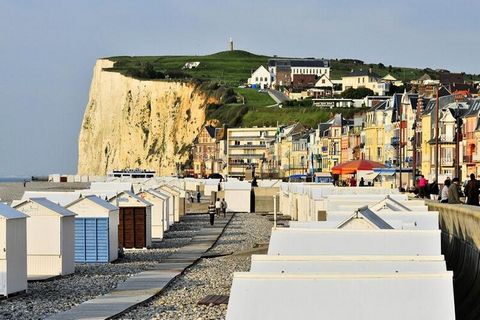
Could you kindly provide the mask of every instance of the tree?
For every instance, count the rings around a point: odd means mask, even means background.
[[[383,63],[379,63],[378,66],[380,69],[385,69],[385,65]]]
[[[341,96],[344,98],[351,99],[362,99],[368,96],[374,95],[374,92],[370,89],[363,87],[361,87],[356,89],[352,88],[349,88],[342,92]]]

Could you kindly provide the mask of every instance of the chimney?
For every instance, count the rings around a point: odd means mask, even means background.
[[[369,73],[372,73],[373,72],[372,68],[370,68],[368,69]]]

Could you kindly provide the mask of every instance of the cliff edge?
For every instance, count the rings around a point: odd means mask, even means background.
[[[200,90],[192,83],[156,80],[140,80],[128,77],[117,72],[107,71],[103,69],[113,67],[114,62],[106,59],[99,59],[94,67],[92,83],[79,137],[78,175],[103,175],[115,169],[136,168],[155,170],[158,175],[176,174],[176,165],[186,162],[189,149],[205,121],[206,108],[209,103],[216,103],[217,101]]]

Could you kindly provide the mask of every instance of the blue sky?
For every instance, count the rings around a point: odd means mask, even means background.
[[[480,65],[477,58],[480,47],[478,39],[480,2],[476,0],[436,1],[431,0],[379,1],[316,0],[294,1],[207,0],[113,1],[45,1],[1,0],[0,5],[0,119],[0,176],[46,174],[54,172],[75,173],[77,162],[77,141],[95,60],[100,57],[120,55],[207,54],[226,49],[228,37],[232,36],[237,48],[257,53],[290,56],[310,56],[330,58],[356,58],[371,62],[382,62],[387,65],[441,68],[480,74]]]

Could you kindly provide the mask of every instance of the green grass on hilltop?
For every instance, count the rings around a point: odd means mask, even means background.
[[[236,86],[245,83],[253,71],[261,65],[266,66],[269,56],[256,55],[245,51],[237,50],[233,51],[226,51],[204,56],[139,56],[133,57],[127,56],[111,57],[110,60],[115,61],[114,67],[109,70],[116,71],[126,75],[130,71],[141,67],[142,63],[151,63],[156,71],[164,72],[170,70],[180,70],[188,62],[200,61],[200,65],[195,69],[185,70],[183,71],[193,78],[214,81],[224,84]]]

